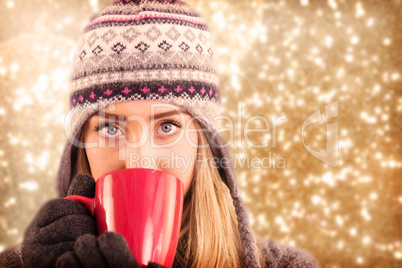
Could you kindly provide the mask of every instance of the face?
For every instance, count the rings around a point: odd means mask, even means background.
[[[134,101],[126,101],[109,105],[88,119],[83,128],[84,143],[87,156],[92,175],[96,180],[104,174],[115,170],[127,168],[147,168],[159,170],[171,173],[181,180],[184,185],[184,194],[188,193],[191,183],[195,164],[198,141],[197,131],[192,117],[179,107],[174,105],[156,101],[136,100]]]

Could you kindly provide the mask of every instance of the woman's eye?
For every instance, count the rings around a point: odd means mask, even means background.
[[[157,130],[158,133],[166,135],[172,135],[176,133],[181,126],[178,123],[174,122],[165,122],[161,124]]]
[[[102,125],[98,128],[101,135],[101,136],[110,138],[117,137],[123,134],[121,130],[115,125],[113,124],[109,124],[107,123]]]

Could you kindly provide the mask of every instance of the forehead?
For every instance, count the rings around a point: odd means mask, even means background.
[[[145,112],[149,111],[150,112],[153,110],[161,110],[165,109],[174,110],[182,110],[182,108],[176,105],[165,102],[160,101],[144,100],[133,100],[131,101],[126,101],[115,103],[114,103],[103,108],[104,111],[109,111],[132,112],[137,112],[135,113]]]
[[[156,119],[159,115],[163,114],[165,116],[172,116],[176,115],[185,117],[187,118],[192,116],[186,111],[182,108],[176,105],[164,102],[159,101],[141,100],[136,100],[134,101],[125,101],[111,104],[101,109],[93,115],[96,117],[106,117],[109,115],[121,116],[126,118],[132,116],[140,116],[146,118],[152,118]]]

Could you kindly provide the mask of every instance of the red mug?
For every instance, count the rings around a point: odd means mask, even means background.
[[[183,183],[170,173],[152,169],[134,168],[136,169],[123,169],[110,172],[103,175],[96,181],[95,198],[90,198],[78,195],[67,196],[65,199],[75,200],[85,205],[96,220],[98,236],[107,231],[120,233],[126,240],[135,259],[141,267],[146,267],[149,262],[154,262],[170,268],[173,263],[178,241],[181,224],[183,203]]]

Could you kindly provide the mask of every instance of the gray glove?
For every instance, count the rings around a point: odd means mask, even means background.
[[[124,237],[117,233],[111,232],[106,232],[97,238],[93,235],[84,235],[78,238],[74,246],[74,251],[64,253],[63,255],[59,257],[56,263],[56,268],[105,268],[110,267],[135,268],[139,268],[139,265],[134,258]],[[148,268],[167,268],[163,266],[152,262],[148,264]]]
[[[91,234],[96,235],[96,225],[95,220],[91,215],[85,206],[75,201],[58,198],[47,202],[39,211],[34,219],[28,227],[25,233],[21,251],[22,260],[25,267],[54,267],[56,263],[57,258],[64,253],[74,249],[74,244],[77,238],[85,234]],[[95,181],[91,176],[80,174],[75,177],[72,182],[67,195],[77,194],[93,198],[95,190]]]
[[[76,241],[74,247],[74,251],[64,253],[63,255],[58,258],[56,265],[57,268],[66,268],[70,267],[85,268],[89,268],[93,267],[100,268],[114,267],[129,268],[139,268],[138,264],[134,258],[125,239],[120,234],[112,232],[107,232],[98,237],[89,234],[79,237]]]

